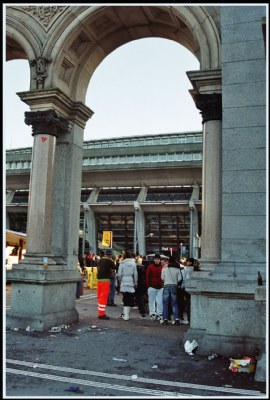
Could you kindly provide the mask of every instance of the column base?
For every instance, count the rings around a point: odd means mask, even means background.
[[[68,270],[64,270],[62,265],[49,266],[45,267],[38,265],[24,265],[20,264],[15,266],[12,270],[8,271],[8,279],[11,283],[11,308],[7,313],[6,322],[7,328],[17,328],[26,329],[29,325],[31,329],[41,331],[49,330],[53,326],[58,326],[64,324],[71,324],[79,321],[79,316],[76,307],[76,296],[77,282],[82,278],[78,269]]]
[[[200,271],[204,271],[213,272],[218,265],[219,265],[220,261],[221,260],[203,260],[201,259],[199,260],[200,264]]]
[[[50,330],[54,326],[67,325],[79,322],[79,315],[76,309],[71,310],[62,310],[56,313],[56,312],[44,314],[26,315],[16,315],[14,311],[13,312],[8,312],[6,318],[6,327],[12,329],[16,328],[25,329],[29,326],[31,330],[40,331],[45,331]]]
[[[191,278],[186,283],[186,289],[191,295],[191,317],[190,326],[183,338],[183,345],[187,340],[191,341],[195,339],[199,345],[198,353],[202,355],[207,355],[211,353],[215,353],[228,358],[242,358],[246,356],[254,357],[258,349],[260,354],[263,354],[265,346],[266,334],[266,314],[267,310],[266,303],[266,288],[257,286],[257,282],[251,276],[249,280],[238,279],[239,275],[234,265],[226,265],[225,270],[219,265],[213,273],[209,272],[207,276],[202,276],[206,271],[193,272]],[[260,379],[264,379],[266,364],[263,364],[264,357],[260,362]]]
[[[54,254],[45,254],[47,253],[41,254],[32,254],[26,253],[23,258],[24,259],[20,260],[20,264],[37,265],[44,265],[46,258],[46,265],[55,265],[60,264],[62,265],[67,264],[64,261],[62,257],[53,255]]]
[[[258,346],[258,338],[252,338],[223,335],[214,334],[210,334],[203,330],[199,329],[194,329],[191,327],[184,333],[183,340],[184,344],[186,340],[192,341],[194,339],[198,342],[199,346],[198,350],[198,354],[203,355],[208,355],[213,352],[225,357],[231,358],[241,358],[245,355],[252,357],[254,357],[256,350]],[[261,339],[262,349],[264,346],[263,339]]]

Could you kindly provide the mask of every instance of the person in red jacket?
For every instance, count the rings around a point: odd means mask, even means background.
[[[162,320],[163,304],[163,282],[161,278],[161,274],[162,268],[161,259],[159,254],[155,254],[154,258],[147,268],[146,273],[146,284],[148,288],[147,290],[148,296],[148,301],[149,313],[151,320]]]

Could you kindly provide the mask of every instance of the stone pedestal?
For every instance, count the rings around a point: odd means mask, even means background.
[[[41,260],[39,264],[21,264],[13,265],[13,269],[7,272],[7,279],[12,282],[11,308],[7,313],[6,322],[7,328],[16,328],[26,329],[29,325],[32,330],[42,331],[49,330],[52,326],[56,326],[78,322],[79,316],[76,307],[76,287],[77,281],[81,279],[79,270],[65,270],[63,265],[58,264],[43,266]]]
[[[255,279],[251,280],[238,280],[234,274],[224,272],[223,274],[209,272],[207,277],[197,276],[197,272],[193,272],[192,277],[186,284],[186,289],[191,295],[191,326],[184,336],[184,341],[196,339],[199,345],[199,352],[206,355],[213,352],[229,358],[230,356],[242,358],[245,354],[253,357],[257,349],[262,351],[264,347],[266,332],[266,323],[265,319],[266,313],[266,293],[265,288],[258,287]]]

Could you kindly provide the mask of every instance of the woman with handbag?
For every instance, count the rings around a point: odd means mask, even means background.
[[[185,283],[189,278],[190,280],[191,275],[194,270],[198,271],[199,269],[199,262],[195,259],[191,257],[187,259],[185,265],[183,265],[183,274],[184,278],[182,287],[179,291],[179,295],[180,311],[180,322],[183,324],[189,324],[190,322],[190,315],[191,297],[190,293],[187,292],[185,288]],[[187,315],[187,319],[188,320],[184,319],[184,311],[185,311]]]
[[[168,266],[163,268],[161,274],[161,278],[164,283],[163,298],[163,318],[160,324],[168,325],[169,309],[169,303],[171,303],[174,319],[171,323],[175,325],[180,325],[179,316],[179,311],[177,297],[178,283],[183,279],[179,264],[177,262],[175,256],[169,256]]]

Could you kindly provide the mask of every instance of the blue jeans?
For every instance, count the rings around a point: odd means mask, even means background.
[[[108,303],[112,304],[113,302],[114,304],[115,290],[115,278],[111,278],[110,281],[110,290],[108,299]]]
[[[165,287],[164,285],[163,296],[163,319],[169,320],[168,319],[169,315],[169,302],[171,302],[172,309],[174,317],[175,320],[180,318],[179,317],[179,310],[177,300],[177,286],[175,285],[166,285]]]

